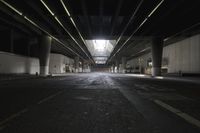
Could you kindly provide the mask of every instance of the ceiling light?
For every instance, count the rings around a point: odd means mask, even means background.
[[[56,15],[52,12],[54,11],[51,11],[49,7],[47,5],[43,0],[40,0],[41,2],[51,14],[52,16]]]
[[[5,1],[3,0],[0,1],[3,3],[7,6],[18,14],[22,16],[23,15],[22,12],[19,11],[11,5]]]
[[[65,4],[64,4],[63,0],[60,0],[62,5],[63,5],[63,6],[69,17],[71,16]]]

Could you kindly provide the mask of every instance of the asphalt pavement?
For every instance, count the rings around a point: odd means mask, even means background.
[[[156,78],[143,78],[122,74],[98,73],[82,73],[80,74],[72,74],[54,77],[22,79],[5,81],[0,81],[0,132],[5,133],[170,133],[200,133],[200,84],[197,82],[188,82],[179,80]]]

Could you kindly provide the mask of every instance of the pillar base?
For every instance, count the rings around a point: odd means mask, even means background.
[[[127,72],[126,71],[124,68],[122,71],[123,74]]]
[[[79,69],[76,68],[75,71],[75,73],[79,73]]]
[[[161,74],[161,68],[159,67],[153,67],[152,70],[152,76],[160,76]]]
[[[48,76],[49,72],[49,66],[40,66],[40,76]]]

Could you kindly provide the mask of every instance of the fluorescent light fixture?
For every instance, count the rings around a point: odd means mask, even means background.
[[[71,16],[66,6],[63,1],[64,0],[60,0],[60,1],[63,6],[69,17]]]
[[[164,1],[165,0],[162,0],[152,11],[148,16],[149,17],[155,12]]]
[[[24,18],[25,19],[31,23],[33,25],[40,29],[41,29],[37,24],[27,17],[25,15]]]
[[[81,56],[70,48],[68,47],[62,42],[57,38],[52,35],[47,31],[43,29],[43,28],[38,25],[32,20],[26,16],[24,14],[24,17],[23,15],[23,13],[19,11],[11,5],[3,0],[0,0],[0,1],[10,8],[11,9],[20,15],[20,16],[23,16],[23,17],[23,18],[36,27],[48,35],[53,39],[59,43],[65,48],[66,48],[75,54],[83,59]],[[42,2],[46,5],[42,0],[40,1]]]
[[[55,14],[53,12],[47,5],[43,0],[40,0],[41,2],[50,13],[60,25],[68,34],[72,39],[79,47],[89,58],[90,59],[91,59],[85,51],[79,44],[69,31],[68,31],[58,18],[59,17],[55,16]],[[69,12],[64,4],[65,3],[61,0],[60,0],[68,15],[70,16],[70,15]],[[77,28],[72,18],[70,17],[70,19],[75,27],[77,30]],[[84,39],[82,37],[81,35],[81,39]]]
[[[75,28],[77,28],[77,27],[73,19],[72,18],[71,16],[70,19]]]
[[[145,21],[141,21],[143,22],[135,29],[137,30],[134,30],[134,31],[131,35],[123,44],[117,51],[117,53],[116,51],[114,55],[110,57],[109,61],[112,60],[112,59],[125,45],[132,37],[145,23],[149,18],[150,17],[152,16],[155,11],[159,8],[164,1],[165,0],[160,1],[160,2],[150,13],[144,20]]]
[[[82,35],[81,35],[80,31],[76,25],[72,17],[71,16],[71,15],[68,9],[67,8],[67,7],[64,2],[65,1],[61,0],[60,1],[63,7],[70,19],[70,20],[74,26],[78,33],[84,44],[86,45],[85,40],[84,40]],[[93,63],[93,61],[90,57],[85,51],[78,43],[72,36],[68,31],[68,35],[69,33],[72,38],[77,44],[81,49],[88,57]]]
[[[64,43],[59,40],[59,39],[55,37],[45,30],[43,29],[30,19],[28,17],[24,16],[24,20],[25,19],[36,27],[44,32],[48,35],[53,39],[59,43],[72,52],[78,56],[80,57],[82,57],[70,48],[66,46],[65,45]]]
[[[80,32],[80,31],[77,26],[72,17],[71,18],[71,13],[70,15],[69,11],[66,6],[64,2],[62,1],[64,0],[60,0],[61,3],[66,12],[69,17],[69,18],[73,25],[76,29],[83,42],[85,43],[85,41],[83,37]]]
[[[22,12],[19,11],[11,5],[5,1],[4,0],[0,0],[0,1],[6,5],[7,6],[18,14],[22,16],[23,15]]]
[[[56,15],[52,12],[54,11],[51,11],[49,7],[47,5],[43,0],[40,0],[41,2],[51,14],[52,16]]]
[[[59,24],[66,30],[64,26],[56,16],[54,17]]]

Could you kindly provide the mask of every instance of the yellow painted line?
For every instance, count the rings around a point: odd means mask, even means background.
[[[169,111],[174,113],[185,120],[191,124],[192,124],[200,128],[200,121],[189,115],[171,106],[159,100],[153,100],[156,104],[168,110]]]
[[[37,104],[41,104],[49,100],[62,93],[64,91],[60,91],[56,93],[45,98],[39,101]]]
[[[12,120],[24,113],[28,111],[28,109],[24,109],[20,111],[19,112],[12,115],[8,117],[7,118],[0,122],[0,130],[1,130],[6,127],[4,126],[3,125]]]

